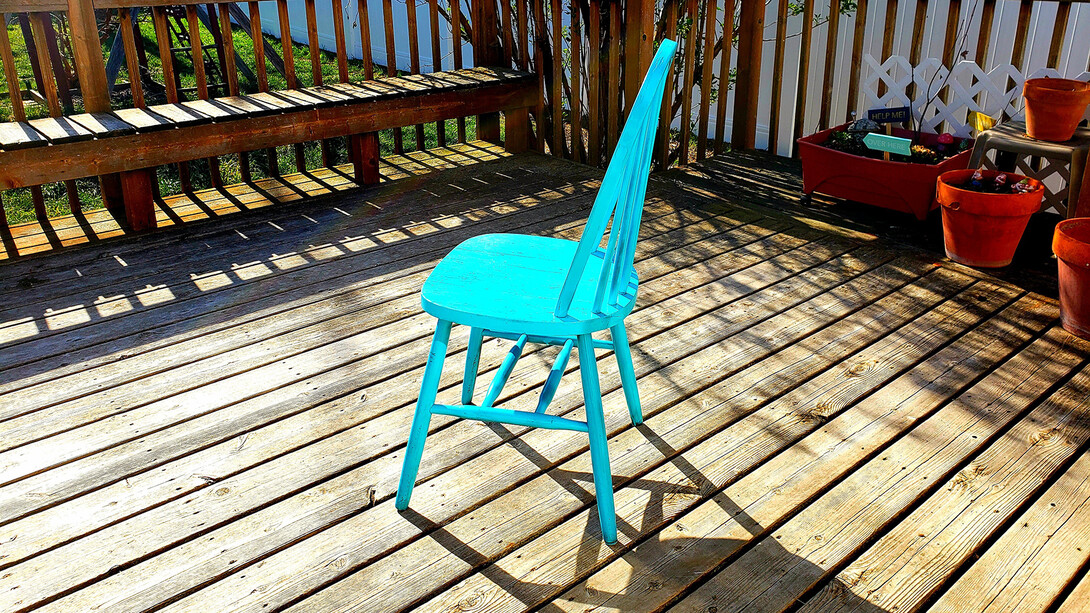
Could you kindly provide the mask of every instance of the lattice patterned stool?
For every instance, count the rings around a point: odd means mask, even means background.
[[[1066,190],[1053,191],[1046,185],[1041,211],[1053,208],[1065,217],[1090,216],[1090,184],[1084,185],[1084,172],[1090,152],[1090,128],[1079,128],[1071,140],[1061,143],[1034,140],[1025,134],[1025,124],[1021,122],[1006,122],[982,133],[977,137],[969,164],[969,168],[986,168],[1021,174],[1042,181],[1054,174],[1058,174],[1064,181]],[[1035,169],[1030,161],[1034,156],[1041,159],[1040,169]],[[992,150],[996,151],[994,163],[986,154]]]

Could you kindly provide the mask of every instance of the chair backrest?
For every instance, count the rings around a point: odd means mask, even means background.
[[[641,221],[655,135],[667,76],[677,48],[676,41],[665,39],[661,43],[635,100],[606,172],[557,302],[555,313],[557,317],[566,317],[590,257],[601,257],[603,261],[594,299],[593,309],[600,313],[617,304],[620,294],[628,287],[633,271],[635,247]],[[609,237],[604,252],[599,249],[608,227]]]

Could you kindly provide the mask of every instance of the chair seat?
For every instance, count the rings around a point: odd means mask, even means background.
[[[638,283],[635,271],[631,272],[628,286],[621,294],[617,304],[600,313],[591,310],[603,259],[600,250],[591,257],[580,281],[568,315],[562,318],[555,315],[557,299],[579,243],[562,239],[515,234],[488,234],[466,240],[443,259],[427,279],[422,290],[422,306],[426,312],[440,319],[497,332],[559,337],[568,337],[604,330],[623,320],[633,309]]]

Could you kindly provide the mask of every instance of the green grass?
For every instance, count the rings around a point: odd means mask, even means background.
[[[35,219],[30,188],[3,191],[3,207],[10,224],[24,223]],[[149,12],[145,11],[138,22],[148,58],[148,68],[153,81],[163,83],[162,65]],[[8,27],[18,72],[25,88],[32,84],[32,72],[21,30],[17,24]],[[50,218],[70,214],[66,189],[61,182],[41,186]],[[299,86],[309,86],[314,83],[309,46],[293,43],[294,61]],[[97,178],[88,178],[75,181],[84,211],[100,207],[102,200]],[[157,169],[161,193],[165,196],[182,192],[177,166],[164,166]],[[239,155],[219,157],[223,184],[240,183],[242,179]],[[253,40],[240,29],[233,32],[234,45],[243,62],[253,69],[255,65]],[[197,160],[189,164],[193,189],[203,189],[212,187],[207,161]],[[177,54],[175,64],[182,87],[195,87],[196,81],[188,54]],[[114,108],[132,107],[131,95],[125,85],[130,80],[124,65],[116,83],[120,86],[113,97]],[[278,168],[282,175],[296,172],[294,147],[277,147]],[[336,55],[322,51],[320,63],[325,82],[339,82]],[[330,139],[331,164],[347,163],[347,138]],[[257,152],[249,156],[251,174],[256,179],[268,176],[265,153]],[[307,143],[304,147],[306,168],[322,167],[319,143]],[[0,79],[0,120],[13,121],[11,102],[4,82]],[[385,156],[394,154],[394,130],[380,132],[380,153]],[[269,88],[275,90],[287,88],[287,81],[271,65],[267,65]],[[426,123],[424,149],[438,146],[437,126]],[[364,64],[360,61],[349,61],[350,81],[364,81]],[[47,117],[49,110],[28,100],[25,106],[28,118]],[[415,128],[402,128],[405,150],[415,149]],[[456,121],[446,121],[446,139],[449,144],[457,141]],[[246,81],[240,76],[240,89],[245,93],[257,92],[257,85]],[[145,94],[148,104],[167,102],[162,95],[157,96],[146,89]],[[103,46],[104,58],[108,55],[115,29],[110,31]],[[213,35],[202,26],[201,40],[208,45],[214,42]],[[279,55],[283,55],[279,39],[265,37]],[[474,118],[468,116],[466,131],[470,139],[475,132]],[[82,102],[77,98],[72,102],[76,112],[82,112]],[[375,76],[386,74],[382,66],[374,66]],[[213,95],[226,95],[226,92],[213,92]]]

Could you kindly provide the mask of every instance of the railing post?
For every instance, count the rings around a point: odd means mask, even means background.
[[[502,43],[498,33],[496,0],[474,0],[472,4],[473,16],[473,32],[474,36],[473,45],[474,61],[477,66],[501,66],[503,61]],[[500,121],[498,112],[478,116],[476,128],[478,139],[498,144],[501,142],[500,133]]]
[[[349,155],[353,164],[355,181],[360,185],[371,185],[379,183],[380,179],[379,158],[379,141],[377,132],[349,135]]]
[[[128,171],[112,176],[117,177],[122,197],[125,204],[124,211],[125,219],[132,231],[137,232],[153,229],[157,226],[152,187],[152,183],[155,179],[154,169],[142,169],[134,171]]]
[[[505,150],[510,153],[520,153],[528,150],[530,145],[530,133],[529,112],[529,108],[519,108],[505,112],[505,124],[506,130],[504,142]]]
[[[731,143],[734,149],[751,149],[755,147],[757,115],[757,106],[760,87],[762,42],[765,16],[765,4],[760,0],[741,0],[741,9],[739,31],[738,58],[745,58],[738,65]]]
[[[109,112],[111,107],[105,69],[94,11],[93,4],[86,0],[67,0],[72,49],[85,110],[92,113]],[[117,217],[124,215],[125,207],[121,177],[116,174],[99,177],[103,201],[109,211]],[[154,227],[154,215],[152,215],[152,227]]]

